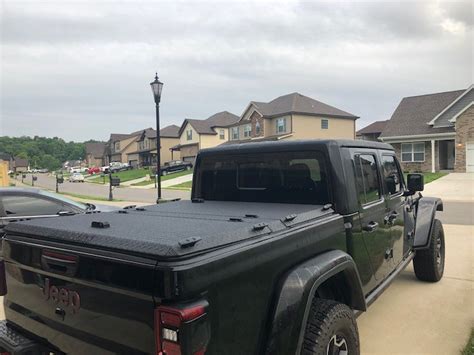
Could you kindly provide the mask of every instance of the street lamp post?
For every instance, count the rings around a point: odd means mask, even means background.
[[[154,81],[150,83],[154,98],[156,111],[156,132],[157,138],[156,142],[157,154],[156,170],[157,190],[157,205],[161,198],[161,174],[160,170],[161,164],[161,158],[160,154],[161,150],[160,127],[159,107],[160,105],[161,96],[163,85],[163,83],[158,80],[157,72]]]

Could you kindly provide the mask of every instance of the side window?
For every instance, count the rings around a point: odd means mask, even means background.
[[[56,214],[61,211],[68,209],[64,208],[62,203],[54,202],[49,200],[32,197],[24,196],[3,196],[2,199],[4,209],[7,217],[25,216],[48,215],[52,215]]]
[[[368,204],[375,201],[380,200],[381,196],[380,189],[380,184],[376,161],[374,155],[366,154],[359,154],[354,156],[355,174],[358,193],[358,198],[361,205]]]
[[[384,183],[387,191],[391,194],[396,194],[402,191],[403,181],[403,176],[397,164],[394,156],[383,155],[382,159]]]

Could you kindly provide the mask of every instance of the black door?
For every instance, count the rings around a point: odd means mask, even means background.
[[[385,202],[383,196],[380,178],[379,163],[378,165],[376,153],[357,153],[353,156],[359,204],[360,222],[364,241],[376,279],[381,280],[391,271],[390,255],[389,253],[391,240],[390,227],[384,223],[386,214]]]

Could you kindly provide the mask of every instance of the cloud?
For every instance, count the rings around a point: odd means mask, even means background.
[[[154,125],[154,108],[149,84],[156,69],[165,84],[162,103],[163,124],[180,124],[185,117],[204,118],[226,109],[239,115],[250,100],[265,101],[286,93],[297,91],[360,116],[359,126],[389,117],[403,96],[465,88],[472,82],[472,6],[470,2],[328,2],[272,1],[216,2],[84,1],[64,2],[4,1],[2,10],[1,97],[0,135],[55,135],[75,140],[106,139],[110,132],[127,132]]]

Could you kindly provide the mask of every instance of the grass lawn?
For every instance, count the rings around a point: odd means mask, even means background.
[[[166,189],[186,190],[191,190],[192,186],[192,181],[188,181],[177,185],[169,186],[171,187],[166,187]]]
[[[474,327],[471,331],[470,337],[464,349],[462,350],[461,355],[473,355],[474,353]]]
[[[134,169],[111,174],[115,177],[119,177],[121,182],[124,182],[144,177],[148,174],[150,174],[150,170],[148,169],[143,168],[139,169]],[[97,175],[91,178],[86,179],[86,182],[89,182],[103,184],[105,179],[105,183],[108,184],[109,182],[109,178],[108,173],[105,177],[105,178],[99,175]]]
[[[432,173],[426,172],[428,173],[422,173],[424,176],[424,183],[427,184],[442,177],[447,175],[447,173],[442,172],[438,172]],[[405,181],[406,181],[408,173],[405,173]]]
[[[185,171],[187,170],[175,173],[174,173],[164,176],[161,177],[161,182],[173,179],[179,177],[191,174],[193,173],[193,170]],[[144,186],[154,184],[154,182],[153,178],[149,181],[144,181],[137,183],[131,185],[133,186]]]

